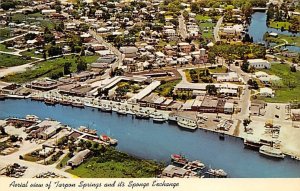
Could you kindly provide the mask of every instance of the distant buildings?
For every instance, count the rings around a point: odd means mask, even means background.
[[[266,60],[260,59],[250,59],[248,60],[249,64],[249,67],[253,67],[257,69],[269,69],[271,68],[271,64]]]

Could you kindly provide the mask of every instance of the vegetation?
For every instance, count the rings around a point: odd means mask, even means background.
[[[60,169],[66,166],[67,165],[67,161],[71,159],[70,158],[69,155],[66,155],[60,162],[56,167],[56,168]]]
[[[8,28],[1,28],[0,31],[0,40],[4,40],[11,37],[11,30]]]
[[[68,62],[72,64],[70,68],[71,72],[75,72],[77,68],[77,64],[76,59],[77,61],[77,56],[65,56],[63,57],[51,60],[47,60],[40,63],[36,66],[22,73],[19,73],[7,76],[3,78],[4,81],[22,83],[34,80],[34,79],[42,77],[49,77],[55,79],[56,79],[64,75],[64,64]],[[84,59],[86,63],[91,63],[97,60],[98,56],[85,56],[81,58]]]
[[[273,98],[266,98],[264,99],[268,102],[284,102],[299,101],[300,99],[297,95],[300,95],[300,73],[299,71],[295,72],[291,72],[291,70],[289,66],[284,64],[276,63],[277,64],[272,64],[272,65],[271,69],[267,70],[262,70],[270,74],[276,75],[282,79],[282,83],[272,85],[272,87],[275,91],[275,97]]]
[[[138,159],[127,154],[118,151],[113,148],[105,148],[107,149],[98,156],[95,156],[87,160],[82,164],[78,167],[72,170],[72,168],[66,171],[70,173],[83,178],[142,178],[155,177],[161,171],[162,165],[155,162],[146,160]]]
[[[58,160],[63,154],[63,152],[62,151],[58,151],[56,154],[52,155],[51,159],[46,162],[46,165],[51,165],[58,161]]]
[[[161,85],[154,91],[156,92],[161,96],[168,97],[172,97],[173,95],[173,93],[174,87],[182,80],[178,79],[180,80],[175,80],[164,82],[166,81],[162,81]]]
[[[33,61],[30,59],[28,60],[27,61],[25,57],[21,57],[12,55],[4,54],[0,53],[0,60],[1,60],[0,64],[0,68],[3,67],[8,67],[21,65],[31,62],[29,61]]]
[[[272,43],[281,44],[285,43],[286,40],[289,44],[295,45],[293,46],[299,46],[300,48],[300,37],[298,36],[292,36],[288,35],[278,34],[278,37],[273,37],[268,35],[268,34],[267,32],[264,36],[264,39],[268,42]]]
[[[37,150],[36,150],[30,153],[26,154],[23,156],[23,160],[29,161],[32,162],[36,162],[41,160],[44,159],[44,158],[39,155],[39,152],[43,149],[39,149]]]

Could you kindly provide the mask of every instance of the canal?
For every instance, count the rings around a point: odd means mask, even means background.
[[[274,32],[278,34],[291,35],[291,36],[295,35],[296,36],[300,36],[300,33],[290,33],[292,32],[277,30],[279,29],[269,28],[266,24],[266,20],[267,16],[265,12],[254,12],[252,16],[251,23],[248,28],[249,32],[248,30],[249,35],[253,37],[253,41],[257,43],[260,42],[264,42],[263,37],[266,32]],[[288,46],[282,48],[287,48],[288,50],[296,52],[300,52],[300,47],[294,46]]]
[[[300,162],[287,158],[283,160],[273,160],[262,156],[257,152],[246,149],[244,149],[243,142],[240,138],[226,137],[224,141],[219,140],[219,135],[201,130],[191,132],[183,130],[174,125],[168,123],[160,124],[153,123],[152,120],[141,120],[135,119],[131,116],[120,116],[114,113],[104,113],[92,108],[81,109],[58,105],[54,106],[47,106],[43,103],[29,100],[6,100],[0,102],[0,119],[12,116],[17,117],[24,117],[28,114],[33,114],[43,118],[49,117],[76,128],[82,125],[97,129],[99,134],[104,133],[118,139],[119,143],[117,149],[135,156],[147,159],[169,162],[171,153],[181,153],[191,160],[199,159],[207,165],[216,168],[222,168],[229,173],[229,177],[247,177],[251,178],[268,177],[300,177]]]

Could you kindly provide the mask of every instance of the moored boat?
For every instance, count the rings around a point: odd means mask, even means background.
[[[191,122],[180,120],[182,121],[177,121],[178,126],[189,129],[194,130],[198,128],[197,124],[195,123],[189,123]]]
[[[263,155],[276,158],[283,159],[284,159],[285,156],[280,149],[277,149],[273,147],[265,145],[261,146],[259,149],[259,153],[263,154]]]
[[[222,169],[209,169],[207,173],[208,174],[214,176],[212,177],[222,178],[226,178],[227,177],[227,173]]]
[[[179,154],[172,154],[171,157],[172,162],[178,164],[182,165],[186,165],[188,163],[188,159],[183,156]]]
[[[84,104],[81,102],[79,102],[75,101],[77,102],[72,102],[72,105],[73,107],[84,108]]]
[[[117,114],[122,115],[127,115],[127,113],[125,109],[121,108],[120,107],[117,111]]]
[[[145,112],[141,110],[137,112],[136,113],[136,118],[141,119],[149,119],[150,117],[150,115]]]
[[[102,105],[100,109],[101,111],[106,112],[112,112],[112,108],[110,106],[106,105]]]
[[[163,116],[162,114],[158,115],[155,115],[153,118],[153,122],[160,123],[162,123],[166,121],[166,120]]]
[[[56,105],[57,102],[53,99],[45,98],[47,99],[44,99],[45,104],[48,105]]]
[[[111,145],[116,145],[118,141],[116,139],[112,139],[112,138],[108,136],[103,134],[103,135],[100,136],[100,140],[104,142],[109,143]]]

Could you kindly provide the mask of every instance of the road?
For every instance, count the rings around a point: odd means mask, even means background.
[[[284,43],[274,46],[273,48],[276,48],[287,45],[288,44],[289,44],[287,40],[285,39],[279,39],[284,41]]]
[[[222,18],[218,18],[220,19],[218,20],[216,25],[214,29],[214,34],[215,42],[219,42],[220,41],[219,30],[220,27],[223,21],[224,16],[220,17]]]
[[[122,53],[115,47],[111,44],[107,42],[99,35],[94,31],[90,29],[89,32],[97,41],[105,46],[113,53],[117,56],[116,60],[115,61],[112,65],[111,67],[113,70],[122,66],[123,62],[122,62],[123,60]],[[108,69],[103,76],[104,77],[109,77],[110,69]]]
[[[182,14],[178,17],[179,25],[179,26],[178,30],[180,35],[182,39],[183,40],[187,38],[188,36],[187,30],[186,27],[185,20]]]

